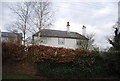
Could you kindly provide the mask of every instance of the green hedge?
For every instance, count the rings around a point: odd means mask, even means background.
[[[80,59],[82,60],[81,63],[77,60],[78,61],[74,61],[66,63],[49,63],[50,61],[42,63],[37,63],[38,65],[38,75],[47,77],[53,79],[71,79],[88,78],[110,78],[117,79],[115,78],[119,79],[120,71],[120,65],[119,67],[120,61],[120,52],[107,52],[103,53],[99,53],[98,55],[96,55],[94,64],[89,64],[88,59],[89,58]]]

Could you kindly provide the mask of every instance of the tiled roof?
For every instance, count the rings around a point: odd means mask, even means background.
[[[88,40],[88,38],[85,37],[86,37],[76,32],[67,32],[67,31],[60,31],[60,30],[42,29],[42,30],[34,34],[33,36],[38,36],[39,32],[41,37],[60,37],[61,38],[85,39]],[[41,33],[40,32],[41,32]]]

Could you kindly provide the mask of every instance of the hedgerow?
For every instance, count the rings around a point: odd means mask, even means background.
[[[25,48],[25,46],[18,44],[2,43],[2,56],[3,62],[7,60],[8,59],[19,61],[20,60],[24,60],[27,56],[24,50]]]
[[[60,79],[65,78],[63,79],[71,78],[69,79],[74,78],[72,79],[83,77],[104,77],[119,77],[120,73],[120,69],[119,71],[120,65],[119,67],[120,59],[120,52],[106,52],[100,53],[95,51],[91,51],[78,49],[77,50],[61,48],[53,47],[38,45],[34,45],[26,46],[17,44],[3,43],[2,46],[2,60],[4,65],[6,63],[4,62],[9,62],[8,59],[12,60],[16,62],[22,62],[26,61],[29,62],[29,61],[37,65],[37,72],[36,74],[50,78],[55,79]]]
[[[87,50],[75,50],[71,49],[59,48],[46,46],[38,45],[34,45],[26,46],[17,44],[3,43],[2,46],[3,60],[4,58],[4,56],[8,56],[12,57],[13,60],[15,60],[19,61],[24,60],[28,58],[32,58],[31,60],[34,62],[44,62],[48,60],[52,60],[50,61],[57,63],[65,62],[63,63],[67,62],[76,61],[80,61],[80,59],[87,58],[89,58],[89,62],[92,63],[94,63],[95,58],[94,60],[94,58],[96,53],[92,51],[93,52],[91,52]]]

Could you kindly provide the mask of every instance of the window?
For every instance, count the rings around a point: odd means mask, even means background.
[[[42,43],[46,44],[47,42],[47,38],[40,38],[40,43]]]
[[[63,38],[58,38],[58,44],[64,44],[65,43],[65,39]]]
[[[81,45],[82,43],[82,41],[78,40],[76,40],[77,45]]]

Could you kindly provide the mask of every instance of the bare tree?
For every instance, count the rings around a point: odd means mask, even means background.
[[[51,8],[51,5],[52,3],[46,0],[47,1],[41,2],[36,2],[34,9],[33,18],[30,20],[34,23],[35,27],[36,29],[37,27],[37,31],[41,31],[39,30],[50,27],[52,24],[52,18],[53,14],[50,8]]]
[[[15,29],[19,31],[21,31],[21,32],[23,35],[23,42],[25,46],[25,39],[27,38],[28,34],[32,33],[33,34],[39,31],[44,28],[50,27],[52,24],[51,24],[53,20],[52,19],[53,14],[50,8],[51,8],[51,2],[50,2],[46,0],[47,1],[41,2],[27,2],[17,3],[14,7],[10,8],[17,16],[16,18],[17,18],[16,22],[11,25],[12,28],[8,27],[7,29],[11,31],[13,31]]]
[[[78,49],[83,49],[94,50],[95,46],[94,48],[95,44],[94,41],[95,43],[94,36],[96,34],[90,33],[92,34],[89,34],[85,37],[89,39],[87,40],[81,40],[77,41]]]
[[[88,40],[83,40],[79,39],[81,40],[77,40],[78,49],[87,49],[88,44]]]
[[[89,39],[88,42],[87,49],[93,50],[93,49],[95,45],[95,39],[94,38],[95,34],[94,33],[90,33],[92,34],[88,34],[86,37]]]
[[[35,33],[39,31],[41,31],[41,29],[49,28],[52,24],[53,20],[53,12],[51,8],[52,8],[52,3],[47,0],[43,2],[36,2],[34,8],[33,17],[32,15],[31,21],[33,25],[31,26],[35,26],[32,28],[35,29]],[[34,40],[34,35],[32,38],[33,45],[35,41]]]
[[[12,24],[12,28],[7,29],[9,28],[6,29],[10,30],[14,30],[15,29],[21,31],[23,35],[23,44],[25,45],[26,34],[27,34],[30,28],[28,27],[30,27],[29,24],[29,20],[31,15],[32,9],[32,4],[34,3],[30,2],[23,2],[21,3],[16,3],[15,6],[10,8],[17,17],[16,16],[17,20]]]

